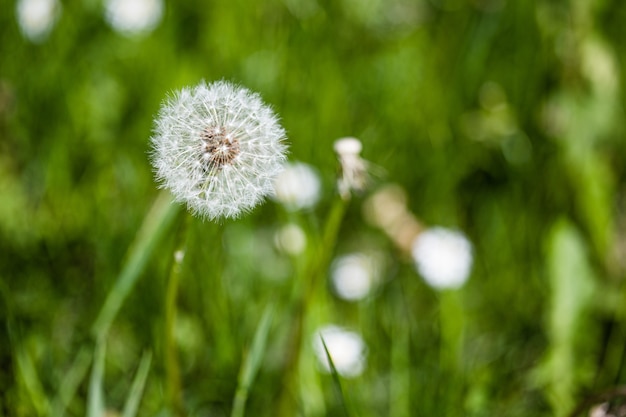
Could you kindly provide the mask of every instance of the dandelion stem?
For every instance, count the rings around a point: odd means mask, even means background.
[[[185,221],[179,234],[181,244],[174,254],[174,259],[167,284],[165,299],[165,366],[167,378],[167,391],[170,405],[176,416],[184,416],[184,410],[182,396],[182,387],[175,335],[175,328],[177,309],[177,301],[180,282],[182,265],[185,253],[185,240],[187,225]],[[189,221],[189,215],[186,220]]]

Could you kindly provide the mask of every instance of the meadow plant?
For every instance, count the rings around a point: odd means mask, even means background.
[[[201,83],[192,88],[183,88],[163,103],[156,121],[152,143],[152,160],[157,178],[162,187],[169,189],[177,201],[184,202],[192,213],[213,220],[220,218],[235,218],[252,209],[273,191],[274,178],[283,170],[283,163],[286,157],[285,133],[273,111],[263,103],[259,95],[223,80],[211,84]]]

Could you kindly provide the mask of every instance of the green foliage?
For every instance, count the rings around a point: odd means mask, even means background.
[[[626,384],[626,246],[624,105],[626,3],[616,0],[561,1],[451,0],[275,0],[264,2],[238,0],[225,2],[166,2],[163,18],[154,30],[134,36],[118,33],[106,22],[102,1],[64,2],[50,34],[33,42],[20,31],[13,2],[0,10],[0,416],[189,415],[343,416],[346,397],[351,415],[565,416],[581,404],[588,415],[588,398]],[[292,212],[273,199],[243,219],[210,223],[189,217],[155,186],[148,156],[153,117],[169,91],[201,81],[230,80],[260,93],[280,116],[289,138],[290,158],[312,164],[321,176],[323,195],[315,208]],[[462,230],[474,244],[472,278],[460,289],[437,291],[427,286],[416,271],[408,249],[387,230],[366,222],[364,201],[383,183],[398,183],[406,194],[406,211],[414,220],[392,233],[411,232],[411,225],[441,225]],[[331,322],[360,333],[368,349],[362,374],[345,377],[335,356],[330,374],[319,365],[312,343],[316,329]],[[336,195],[337,159],[331,144],[342,136],[360,137],[373,179],[370,189],[346,202]],[[357,302],[339,298],[330,278],[334,257],[355,251],[379,261],[379,278],[369,296]],[[277,244],[277,233],[287,224],[298,225],[307,240],[302,252],[292,254]],[[173,255],[183,247],[184,260]]]

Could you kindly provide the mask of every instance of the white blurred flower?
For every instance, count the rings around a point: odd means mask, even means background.
[[[248,90],[223,81],[207,84],[203,82],[192,88],[184,88],[164,102],[155,123],[154,134],[152,138],[152,162],[155,168],[157,180],[172,192],[177,201],[185,202],[192,212],[206,218],[235,217],[249,211],[262,201],[273,189],[273,180],[282,170],[286,152],[285,133],[273,111],[263,103],[259,95]]]
[[[331,369],[326,352],[322,343],[322,337],[327,348],[333,363],[338,373],[345,377],[356,377],[362,373],[366,364],[366,354],[367,348],[361,336],[357,333],[335,325],[326,325],[315,332],[313,340],[313,348],[319,363],[326,372],[330,372]]]
[[[293,210],[311,208],[318,202],[320,196],[321,186],[320,180],[318,174],[310,165],[300,162],[295,162],[287,165],[284,170],[276,179],[274,186],[274,196],[277,201],[289,208]]]
[[[291,223],[281,227],[275,234],[275,244],[280,250],[290,255],[298,255],[306,248],[306,236],[303,230],[296,224]]]
[[[331,276],[334,289],[337,295],[341,298],[350,301],[354,301],[361,300],[369,294],[378,279],[378,269],[375,261],[372,257],[362,253],[355,253],[342,256],[336,259],[331,266]]]
[[[60,13],[61,6],[58,0],[19,0],[16,5],[16,10],[18,23],[24,35],[33,42],[37,42],[43,40],[51,31]]]
[[[412,253],[418,272],[430,286],[437,289],[458,288],[462,286],[468,278],[470,273],[473,259],[472,246],[469,240],[460,232],[440,227],[433,227],[419,234],[413,242]]]
[[[152,31],[159,23],[162,17],[163,11],[163,0],[106,0],[105,9],[105,18],[112,28],[125,35],[133,35]]]

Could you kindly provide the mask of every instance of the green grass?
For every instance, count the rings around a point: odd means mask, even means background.
[[[163,19],[153,32],[134,37],[121,36],[106,24],[100,1],[65,2],[55,26],[45,39],[33,43],[20,33],[13,2],[0,10],[0,416],[99,416],[105,412],[126,416],[346,416],[461,416],[584,416],[597,398],[619,404],[626,384],[626,251],[624,106],[626,5],[619,1],[389,0],[235,2],[167,2]],[[291,211],[271,199],[244,218],[211,223],[190,217],[155,185],[148,155],[154,116],[169,91],[201,81],[232,80],[260,93],[280,116],[289,138],[290,160],[307,162],[319,172],[322,185],[321,201],[311,210]],[[458,290],[432,290],[419,275],[407,250],[364,216],[364,201],[387,183],[398,184],[406,193],[406,212],[422,225],[461,229],[473,243],[474,263],[470,280]],[[324,372],[312,346],[316,329],[330,322],[359,333],[367,345],[366,366],[360,375],[350,378],[337,371]],[[334,258],[355,251],[382,258],[379,281],[368,297],[352,303],[337,296],[330,279]],[[360,138],[374,178],[368,190],[344,202],[334,190],[339,169],[332,142],[346,135]],[[287,254],[276,245],[275,233],[287,223],[302,229],[308,243],[301,254]],[[173,254],[183,247],[185,257],[177,263]]]

